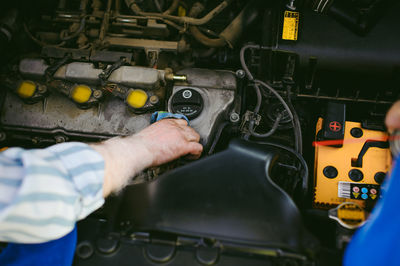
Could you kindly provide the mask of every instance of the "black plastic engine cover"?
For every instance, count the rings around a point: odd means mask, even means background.
[[[160,231],[193,236],[217,239],[251,246],[280,248],[297,251],[301,250],[304,233],[300,215],[298,210],[291,198],[272,181],[269,173],[278,152],[269,147],[235,139],[225,151],[174,170],[162,176],[154,182],[132,186],[126,189],[119,212],[119,222],[130,221],[133,226],[141,230]]]
[[[284,9],[275,8],[266,11],[263,24],[264,28],[263,44],[271,49],[272,53],[267,56],[267,65],[271,67],[277,65],[273,63],[283,61],[282,54],[291,54],[296,55],[297,81],[304,85],[312,87],[333,87],[342,89],[346,87],[357,87],[363,90],[376,88],[383,89],[397,87],[399,74],[400,56],[400,35],[396,34],[400,25],[398,14],[400,3],[398,0],[394,5],[387,8],[387,12],[365,36],[360,36],[354,33],[331,17],[325,14],[319,14],[307,8],[295,10],[299,12],[298,41],[282,40]],[[269,78],[279,80],[283,78],[280,71],[267,69]]]

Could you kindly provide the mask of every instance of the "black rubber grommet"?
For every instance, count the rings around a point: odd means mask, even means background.
[[[349,171],[349,175],[348,173],[350,179],[355,182],[359,182],[359,181],[363,180],[363,173],[359,170],[357,169],[353,169]]]
[[[336,178],[338,175],[338,170],[333,166],[328,166],[324,168],[323,171],[324,176],[331,179]]]
[[[355,138],[361,138],[363,135],[363,130],[361,128],[355,127],[350,130],[350,134]]]
[[[94,249],[92,244],[88,241],[83,241],[78,244],[76,248],[76,254],[79,258],[83,259],[87,259],[92,256],[93,252],[94,254]]]
[[[386,173],[382,172],[377,172],[374,177],[375,182],[379,183],[377,184],[382,184],[386,176]]]

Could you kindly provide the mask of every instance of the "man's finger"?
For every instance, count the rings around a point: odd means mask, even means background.
[[[182,133],[185,135],[185,139],[190,142],[199,142],[200,140],[200,135],[193,129],[187,126],[185,127],[184,127],[181,129],[185,132]]]
[[[187,155],[188,154],[190,154],[190,158],[195,159],[199,158],[200,157],[203,150],[203,146],[199,143],[195,142],[189,142],[186,146]]]
[[[387,113],[385,122],[389,132],[391,132],[396,129],[400,129],[400,101],[397,101],[390,109]]]
[[[183,126],[187,126],[188,124],[188,122],[184,119],[174,119],[174,120],[178,125]]]

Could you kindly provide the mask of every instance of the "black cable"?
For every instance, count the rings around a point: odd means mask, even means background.
[[[86,23],[86,17],[83,17],[80,23],[80,25],[78,29],[73,33],[71,35],[63,36],[60,37],[61,40],[64,41],[70,40],[76,37],[84,30]]]
[[[26,34],[27,34],[30,39],[40,46],[56,47],[60,47],[66,44],[65,40],[58,44],[48,44],[44,42],[43,42],[35,37],[33,35],[30,31],[26,23],[23,23],[24,30]]]
[[[271,129],[266,133],[261,134],[254,131],[254,128],[249,128],[249,130],[252,136],[260,138],[266,138],[270,136],[275,133],[275,132],[278,128],[282,117],[282,114],[278,114],[278,115]]]
[[[72,57],[70,53],[67,53],[65,57],[57,61],[52,65],[49,66],[45,71],[45,73],[47,80],[51,80],[53,76],[61,66],[65,65]]]
[[[262,96],[260,87],[258,86],[259,84],[270,91],[281,103],[287,111],[292,123],[294,131],[295,139],[295,147],[297,152],[301,152],[303,148],[300,148],[300,143],[303,141],[298,139],[302,137],[298,134],[294,116],[291,109],[286,102],[278,92],[271,86],[265,82],[258,80],[254,79],[254,77],[248,67],[245,60],[245,53],[247,49],[263,49],[260,45],[249,44],[242,47],[240,51],[240,61],[243,69],[248,77],[249,81],[253,82],[253,86],[255,90],[257,97],[257,102],[256,106],[253,111],[255,116],[257,115],[260,109],[262,100]],[[249,133],[245,136],[245,140],[249,138],[249,135],[253,135],[252,132],[254,133],[255,120],[251,120],[249,123]]]
[[[156,7],[157,11],[161,13],[162,11],[161,5],[159,1],[157,0],[153,0],[154,4]]]
[[[262,81],[258,80],[254,80],[255,83],[259,83],[263,87],[269,90],[281,103],[284,107],[286,111],[287,111],[292,123],[295,137],[295,145],[294,145],[297,152],[300,152],[299,145],[300,140],[299,139],[299,135],[297,134],[296,125],[295,121],[294,116],[290,107],[278,92],[268,84]]]
[[[260,88],[257,83],[254,82],[254,78],[249,69],[247,66],[245,59],[245,54],[246,50],[251,48],[260,49],[260,45],[253,45],[249,44],[242,47],[240,51],[240,60],[242,67],[246,74],[249,80],[249,81],[253,82],[253,84],[253,86],[255,90],[257,100],[256,105],[253,111],[255,117],[257,116],[261,107],[262,101],[261,89]],[[255,133],[254,129],[255,125],[255,122],[253,118],[252,120],[250,120],[248,128],[249,128],[249,132],[245,137],[246,141],[248,139],[250,135],[254,135]]]
[[[247,66],[245,59],[245,54],[246,50],[252,48],[256,49],[260,49],[260,46],[258,45],[246,45],[242,47],[240,51],[240,59],[241,65],[247,76],[249,80],[249,81],[253,82],[254,80],[254,78]],[[257,96],[257,102],[253,112],[257,115],[259,111],[261,106],[262,98],[261,91],[259,87],[255,82],[253,85]]]
[[[299,139],[296,141],[298,144],[298,149],[297,149],[300,154],[302,154],[303,145],[302,140],[302,136],[301,125],[300,120],[294,107],[291,100],[291,87],[289,86],[287,86],[287,98],[288,104],[291,109],[293,113],[295,130],[294,132],[295,134],[295,138]]]
[[[292,121],[293,121],[294,117],[292,112],[290,108],[286,102],[280,94],[273,88],[268,84],[262,81],[258,80],[254,80],[255,83],[258,83],[269,90],[281,103],[284,107],[288,113],[289,116]]]

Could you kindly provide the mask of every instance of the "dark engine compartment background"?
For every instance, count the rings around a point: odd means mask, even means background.
[[[0,148],[17,146],[39,148],[66,141],[97,141],[120,135],[132,134],[147,126],[153,111],[172,111],[175,97],[186,90],[199,95],[203,102],[180,101],[177,105],[198,110],[199,114],[191,118],[192,125],[201,134],[205,152],[201,161],[192,163],[182,159],[155,169],[148,169],[134,179],[135,183],[121,194],[109,198],[102,208],[78,224],[79,234],[75,265],[107,265],[112,263],[146,265],[340,265],[342,253],[355,230],[345,229],[329,218],[326,211],[313,207],[314,187],[315,149],[312,144],[316,138],[316,125],[320,117],[325,117],[331,102],[346,105],[345,121],[361,122],[363,129],[385,131],[384,117],[391,104],[399,98],[400,70],[400,23],[397,17],[399,2],[386,0],[242,1],[180,1],[172,15],[196,17],[194,6],[201,4],[203,8],[196,15],[201,18],[220,4],[226,2],[227,7],[207,23],[194,29],[192,24],[166,18],[134,14],[127,4],[136,4],[145,12],[160,13],[176,1],[150,1],[94,0],[26,1],[4,2],[0,11]],[[247,170],[271,164],[268,172],[247,173],[268,178],[268,190],[277,184],[280,196],[270,199],[274,204],[282,203],[278,198],[283,197],[295,205],[284,209],[298,211],[295,218],[300,220],[282,233],[301,234],[304,241],[297,250],[279,246],[260,244],[255,240],[244,245],[235,239],[220,239],[214,234],[195,235],[193,231],[173,230],[157,227],[157,221],[137,223],[134,219],[158,209],[147,202],[137,203],[136,193],[142,187],[144,191],[182,175],[197,179],[201,169],[213,169],[227,162],[222,157],[237,156],[239,147],[244,150],[242,165],[238,166],[244,178]],[[298,130],[273,93],[265,87],[261,88],[262,103],[259,112],[254,112],[259,98],[253,87],[253,81],[245,72],[239,55],[242,46],[253,45],[244,55],[247,66],[256,79],[266,82],[282,96],[298,119]],[[224,188],[223,182],[241,179],[231,173],[210,170],[209,177],[199,189],[208,192]],[[282,39],[286,12],[299,12],[296,40]],[[248,207],[254,205],[261,207],[246,216],[254,223],[268,221],[267,202],[265,213],[257,217],[254,213],[263,212],[260,198],[248,196]],[[74,101],[71,91],[79,85],[89,86],[92,94],[86,105]],[[144,106],[138,108],[128,105],[129,92],[143,90],[149,98]],[[35,73],[32,67],[22,74],[21,63],[25,59],[42,60],[46,67]],[[19,85],[26,81],[35,83],[35,97],[25,98],[18,94]],[[112,74],[123,68],[132,71],[144,71],[140,78],[130,80],[123,76],[112,79]],[[260,138],[249,133],[249,124],[256,123],[257,132],[269,132],[280,115],[276,130],[271,136]],[[222,224],[239,221],[241,217],[229,217],[228,207],[218,209],[217,217]],[[73,76],[67,69],[64,76],[57,74],[63,67],[72,69],[77,64],[84,69],[82,77]],[[169,210],[185,213],[191,206],[176,205],[177,210]],[[174,184],[177,188],[187,186],[183,178]],[[240,213],[240,198],[231,207]],[[232,139],[243,138],[250,142],[238,144]],[[275,160],[265,160],[264,155],[272,153]],[[253,191],[266,184],[254,183]],[[111,69],[108,78],[99,77]],[[97,90],[102,95],[98,98],[93,96]],[[160,213],[169,209],[161,204],[161,208]],[[296,147],[295,138],[302,139]],[[292,232],[294,226],[302,232]],[[199,208],[199,217],[205,209]],[[153,82],[149,76],[157,76]],[[157,101],[151,102],[152,95]]]

